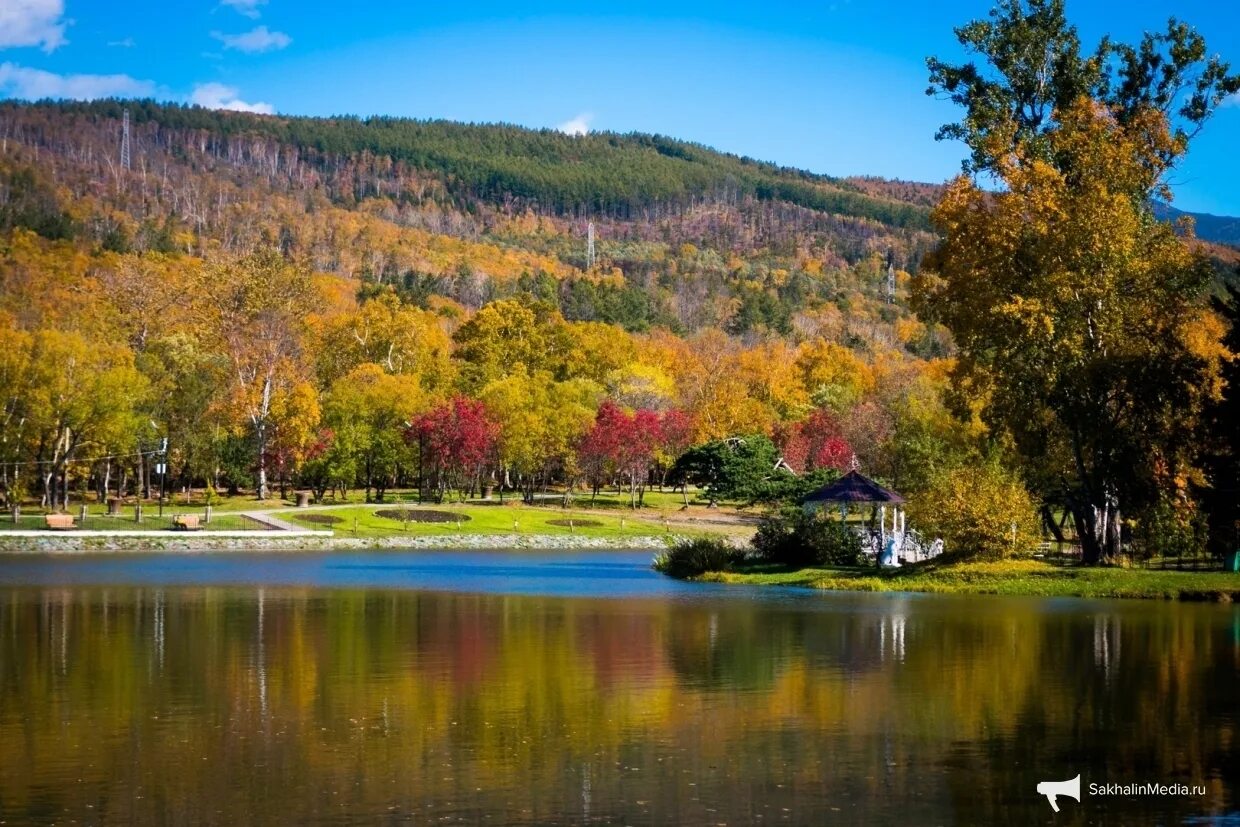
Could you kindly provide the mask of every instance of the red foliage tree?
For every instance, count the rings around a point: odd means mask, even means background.
[[[822,408],[817,410],[806,419],[788,426],[776,435],[785,463],[801,474],[824,468],[831,468],[841,471],[847,470],[854,451],[844,435],[842,426],[835,414],[828,409]]]
[[[660,424],[662,440],[660,445],[665,461],[661,479],[661,485],[666,485],[668,475],[676,460],[692,446],[696,428],[696,424],[691,414],[681,409],[671,409],[663,413]],[[681,481],[681,487],[685,505],[688,506],[687,481]]]
[[[578,461],[592,488],[592,503],[604,483],[616,474],[619,449],[619,442],[625,429],[626,414],[622,408],[609,398],[601,404],[592,427],[578,440],[577,451]]]
[[[661,448],[669,459],[677,458],[692,446],[696,425],[691,415],[682,409],[671,409],[662,414],[660,424],[662,437]]]
[[[408,429],[407,438],[417,443],[424,471],[428,463],[440,501],[452,487],[459,491],[462,498],[479,487],[483,471],[492,458],[498,434],[498,427],[490,417],[483,403],[464,396],[457,396],[417,418]]]
[[[656,452],[662,446],[664,438],[663,420],[657,412],[644,408],[630,414],[612,400],[605,400],[598,410],[594,424],[578,443],[578,459],[592,487],[592,499],[596,496],[602,485],[610,479],[622,477],[627,480],[630,493],[630,505],[634,507],[641,502]]]

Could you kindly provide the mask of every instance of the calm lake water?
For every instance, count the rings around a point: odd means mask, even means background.
[[[42,557],[0,559],[0,823],[316,823],[387,822],[497,824],[1240,824],[1240,607],[1134,602],[841,594],[681,584],[649,571],[650,554],[390,553],[371,554]],[[1159,797],[1089,796],[1088,784],[1147,782],[1204,786],[1204,793]],[[1036,783],[1079,774],[1083,801],[1061,799],[1058,816],[1035,791]]]

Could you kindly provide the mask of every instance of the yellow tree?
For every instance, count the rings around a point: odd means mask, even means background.
[[[10,507],[19,503],[24,485],[22,461],[28,457],[27,439],[30,430],[27,426],[31,372],[31,334],[17,328],[16,318],[0,310],[0,481],[4,485],[6,504]]]
[[[268,498],[268,455],[273,399],[298,378],[305,318],[313,307],[315,293],[308,271],[285,261],[275,249],[263,249],[241,258],[216,258],[202,267],[200,285],[202,295],[211,297],[204,307],[208,329],[213,330],[231,368],[234,404],[246,421],[254,439],[258,499]]]
[[[1058,128],[1040,135],[1036,153],[1015,136],[1013,124],[989,138],[1011,150],[988,149],[1004,189],[987,193],[965,177],[952,182],[933,216],[944,240],[927,260],[917,285],[919,308],[951,329],[961,352],[954,376],[957,388],[985,401],[985,419],[997,432],[1010,434],[1036,482],[1046,491],[1057,489],[1075,518],[1087,561],[1099,562],[1119,554],[1124,509],[1148,505],[1192,457],[1194,422],[1205,400],[1217,391],[1218,357],[1186,340],[1198,330],[1208,267],[1168,225],[1155,221],[1147,201],[1180,146],[1162,114],[1152,108],[1121,123],[1111,110],[1083,97],[1057,116]]]
[[[535,371],[542,367],[547,358],[548,340],[546,328],[542,325],[534,309],[515,300],[499,300],[484,306],[456,331],[454,338],[457,344],[457,358],[464,361],[462,377],[468,389],[477,389],[510,373],[518,373],[522,367],[528,371]]]
[[[479,396],[500,426],[499,457],[503,472],[517,474],[525,499],[531,499],[538,483],[554,470],[567,470],[570,478],[573,464],[572,448],[577,439],[591,426],[602,388],[584,378],[555,383],[548,372],[529,374],[521,371],[499,379],[484,388]]]
[[[103,454],[126,447],[140,426],[138,413],[149,388],[144,377],[135,369],[131,350],[123,346],[88,339],[78,333],[50,329],[36,331],[30,339],[29,379],[26,386],[25,413],[43,484],[45,505],[67,507],[69,466],[84,453]]]
[[[337,315],[322,321],[319,332],[319,373],[323,381],[329,384],[360,365],[370,363],[381,365],[386,372],[393,374],[410,374],[418,376],[426,390],[433,393],[446,390],[454,380],[455,368],[451,360],[452,342],[441,316],[403,303],[394,294],[385,293],[364,303],[354,311]]]
[[[375,499],[381,501],[400,464],[409,460],[409,450],[404,434],[415,415],[429,407],[430,398],[415,375],[387,373],[381,364],[362,364],[332,385],[324,406],[325,423],[341,448],[359,471],[365,487],[366,501],[371,501],[373,488]]]

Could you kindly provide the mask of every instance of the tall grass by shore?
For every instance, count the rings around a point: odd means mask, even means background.
[[[828,590],[865,591],[903,591],[954,594],[976,594],[1194,600],[1220,602],[1240,602],[1240,574],[1223,572],[1187,572],[1099,567],[1057,566],[1035,560],[1011,560],[995,562],[944,563],[881,571],[870,568],[791,568],[766,565],[741,565],[730,571],[707,572],[699,577],[703,581],[807,587]]]

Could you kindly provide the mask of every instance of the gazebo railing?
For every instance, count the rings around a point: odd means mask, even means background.
[[[918,562],[938,556],[943,550],[942,540],[929,540],[913,529],[908,529],[899,538],[898,557],[905,563]],[[863,555],[873,561],[881,554],[887,541],[893,536],[891,532],[881,532],[876,528],[866,525],[852,526],[861,538]]]

